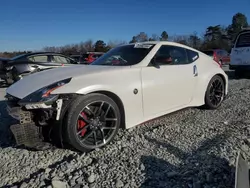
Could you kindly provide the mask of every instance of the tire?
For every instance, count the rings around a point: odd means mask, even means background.
[[[210,80],[210,81],[207,87],[207,89],[205,95],[205,108],[207,109],[211,109],[211,110],[219,108],[221,104],[224,99],[225,95],[225,84],[223,80],[220,76],[216,75]],[[220,100],[216,101],[219,103],[217,104],[215,104],[209,96],[214,94],[211,94],[212,87],[217,83],[219,82],[221,85],[221,92],[217,91],[216,93],[219,94],[216,96],[221,95]],[[215,97],[217,99],[220,97]],[[214,97],[212,98],[214,99]],[[215,96],[215,94],[214,95]]]
[[[105,95],[101,94],[90,94],[82,96],[76,98],[69,107],[67,113],[65,117],[65,121],[63,132],[64,137],[66,137],[66,141],[72,146],[76,149],[82,152],[88,152],[94,149],[103,147],[112,141],[117,133],[121,123],[121,116],[120,111],[118,106],[112,99]],[[109,127],[107,123],[113,124],[112,129],[103,129],[102,132],[100,127],[104,127],[98,124],[92,120],[87,117],[87,114],[92,114],[85,108],[88,104],[90,109],[92,104],[97,104],[99,100],[100,103],[104,103],[102,108],[107,107],[110,106],[110,109],[105,111],[111,112],[115,117],[116,121],[112,120],[105,121],[105,128]],[[88,126],[84,134],[82,129],[80,132],[81,136],[77,135],[78,129],[77,131],[77,126],[79,126],[79,118],[81,113],[85,113],[87,119],[91,122]],[[101,141],[100,139],[101,144],[86,144],[86,142],[80,142],[80,137],[84,139],[87,135],[94,131],[93,135],[92,135],[95,142],[95,135],[97,139],[98,134],[101,134]],[[110,134],[107,139],[104,139],[103,135],[105,135],[105,131],[103,130],[107,130]],[[101,112],[103,114],[105,110],[102,109]],[[92,112],[95,110],[91,110]],[[82,111],[87,110],[84,112]],[[111,119],[113,118],[108,118]]]

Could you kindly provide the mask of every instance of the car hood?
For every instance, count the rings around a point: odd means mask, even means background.
[[[34,92],[42,88],[62,80],[73,77],[75,79],[85,77],[90,74],[100,74],[103,72],[111,71],[125,68],[125,66],[109,66],[87,65],[75,65],[73,66],[65,67],[61,67],[43,71],[29,75],[18,81],[10,86],[6,91],[6,93],[18,98],[21,99]]]

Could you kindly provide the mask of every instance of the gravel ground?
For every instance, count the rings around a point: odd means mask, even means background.
[[[4,102],[1,103],[0,148],[0,187],[58,187],[97,188],[101,187],[134,188],[139,187],[143,188],[156,187],[174,188],[177,187],[200,188],[217,188],[224,187],[229,188],[234,186],[235,159],[239,150],[243,151],[247,157],[248,145],[244,144],[250,134],[250,112],[248,108],[250,104],[250,83],[248,79],[237,80],[230,77],[229,90],[229,94],[227,99],[223,104],[220,109],[213,111],[208,111],[197,109],[187,109],[164,117],[129,130],[120,131],[118,135],[114,141],[103,149],[99,149],[87,154],[80,154],[74,151],[59,149],[54,149],[43,151],[29,151],[25,149],[15,148],[12,145],[10,134],[5,128],[15,121],[10,122],[10,118],[4,113]]]

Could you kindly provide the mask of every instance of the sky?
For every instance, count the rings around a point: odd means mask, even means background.
[[[77,43],[91,39],[95,41],[100,39],[105,41],[106,43],[110,40],[131,40],[132,36],[144,31],[149,35],[156,34],[160,35],[162,31],[166,30],[169,35],[181,35],[190,34],[195,31],[200,34],[205,32],[206,26],[219,24],[226,25],[231,23],[232,17],[235,13],[240,12],[245,14],[248,18],[250,23],[250,0],[241,0],[239,1],[233,0],[222,1],[214,0],[124,0],[68,0],[2,0],[0,7],[0,51],[31,50],[39,50],[46,46],[58,46]]]

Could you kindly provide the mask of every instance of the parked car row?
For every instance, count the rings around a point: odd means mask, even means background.
[[[5,81],[8,85],[10,85],[28,75],[38,72],[54,68],[65,66],[70,66],[84,63],[80,60],[82,59],[72,58],[75,56],[69,57],[59,53],[49,52],[37,52],[35,53],[30,53],[19,55],[15,57],[8,59],[4,58],[0,58],[0,78]],[[89,64],[102,55],[104,53],[93,52],[85,54],[87,55],[85,59],[86,64]]]
[[[81,64],[90,64],[94,61],[100,57],[105,53],[102,52],[88,52],[82,55],[71,55],[70,57],[74,59]]]
[[[238,33],[232,46],[231,53],[229,54],[226,50],[220,49],[215,49],[203,51],[201,51],[209,56],[221,66],[225,65],[229,65],[229,70],[234,70],[235,74],[235,76],[240,77],[245,74],[245,73],[250,71],[250,27],[246,28],[242,28],[242,30]]]
[[[220,49],[213,49],[211,50],[201,51],[211,57],[213,60],[217,62],[220,66],[227,65],[230,63],[230,55],[226,50]]]

